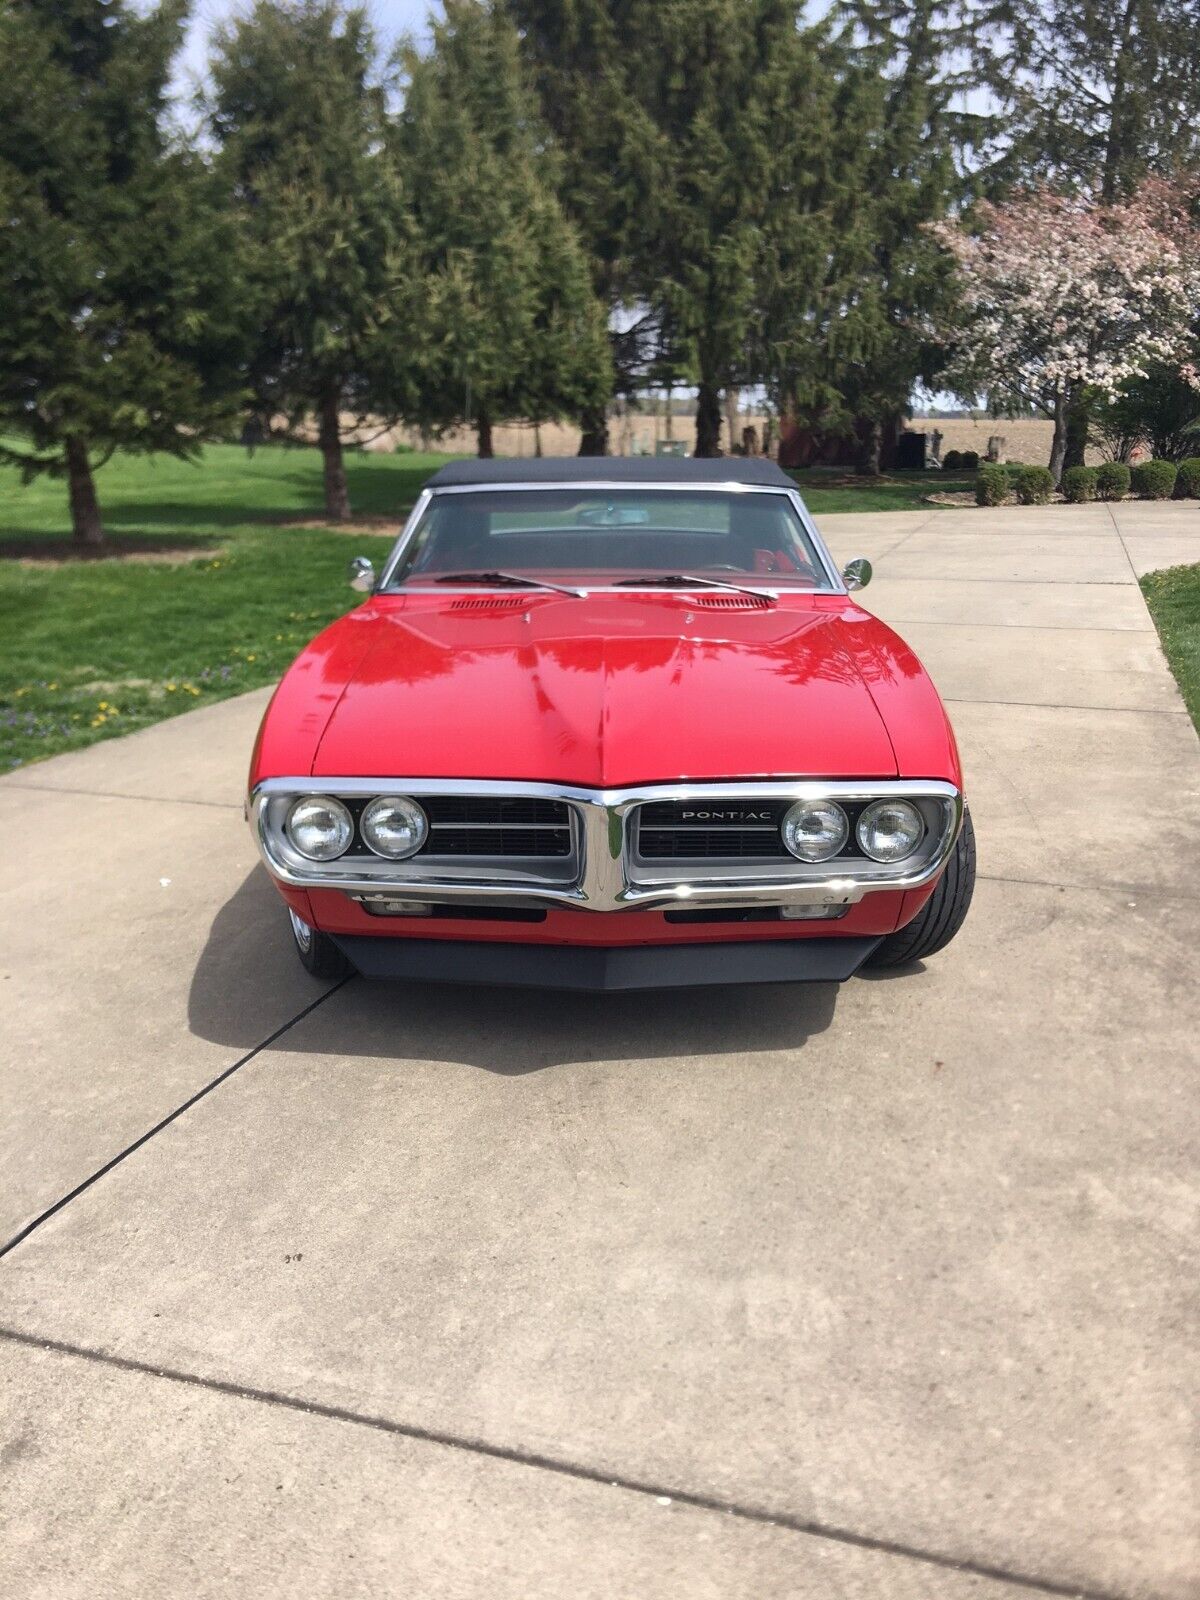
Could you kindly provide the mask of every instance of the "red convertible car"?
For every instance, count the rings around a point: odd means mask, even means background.
[[[871,573],[864,560],[837,571],[791,479],[768,461],[584,460],[453,463],[432,477],[378,576],[366,560],[352,563],[352,581],[368,598],[314,639],[283,677],[262,723],[249,776],[249,813],[260,853],[288,908],[298,955],[312,973],[592,989],[849,978],[862,964],[900,965],[934,954],[958,932],[972,895],[975,850],[953,734],[935,688],[909,647],[852,598]]]

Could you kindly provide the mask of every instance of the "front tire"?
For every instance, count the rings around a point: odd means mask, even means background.
[[[883,940],[865,964],[869,967],[886,968],[907,965],[937,953],[953,939],[963,924],[972,899],[976,872],[976,851],[972,820],[965,808],[962,827],[945,869],[928,901],[913,920]]]
[[[346,977],[354,970],[350,962],[329,936],[313,928],[289,907],[289,915],[293,937],[297,954],[303,966],[314,976],[321,979],[338,979]]]

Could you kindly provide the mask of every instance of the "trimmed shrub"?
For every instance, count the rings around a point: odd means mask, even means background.
[[[1039,466],[1023,466],[1015,476],[1015,490],[1019,502],[1024,505],[1047,504],[1050,500],[1054,487],[1053,477],[1049,469]]]
[[[960,465],[963,470],[975,471],[979,468],[980,458],[978,452],[969,450],[960,453]]]
[[[1131,478],[1129,466],[1118,462],[1105,462],[1096,469],[1096,486],[1098,497],[1106,501],[1117,501],[1123,499],[1129,490]]]
[[[1010,486],[1009,474],[1005,467],[1000,465],[987,465],[978,470],[975,482],[975,494],[976,504],[980,506],[997,506],[1003,504],[1008,498]]]
[[[1177,471],[1175,462],[1153,459],[1136,465],[1132,473],[1132,484],[1135,493],[1142,497],[1155,500],[1164,500],[1170,498],[1175,486]]]
[[[961,452],[953,449],[945,453],[942,463],[943,470],[950,471],[960,470],[963,464]]]
[[[1179,462],[1174,493],[1176,498],[1200,498],[1200,457],[1189,457]]]
[[[1063,474],[1061,484],[1064,499],[1070,503],[1087,503],[1095,498],[1097,473],[1095,468],[1076,466],[1066,469]]]

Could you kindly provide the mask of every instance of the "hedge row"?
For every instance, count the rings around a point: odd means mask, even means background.
[[[1061,487],[1065,501],[1082,504],[1093,500],[1120,501],[1130,492],[1147,499],[1200,498],[1200,457],[1191,457],[1178,464],[1163,460],[1149,460],[1131,469],[1123,463],[1109,462],[1096,467],[1074,466],[1063,473]],[[1047,468],[1015,465],[985,465],[977,473],[975,495],[978,506],[1003,505],[1013,493],[1020,504],[1048,504],[1054,484]]]
[[[976,479],[976,504],[983,506],[994,506],[1004,504],[1012,492],[1023,505],[1047,504],[1050,500],[1054,486],[1051,472],[1045,467],[995,464],[981,468]]]

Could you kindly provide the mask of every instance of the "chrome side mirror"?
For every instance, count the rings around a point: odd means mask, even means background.
[[[871,562],[864,557],[854,559],[847,563],[842,572],[843,581],[849,591],[857,590],[865,587],[871,581],[873,570]]]
[[[375,586],[376,576],[373,564],[367,557],[354,557],[349,564],[349,581],[351,588],[357,591],[367,593],[371,592]]]

